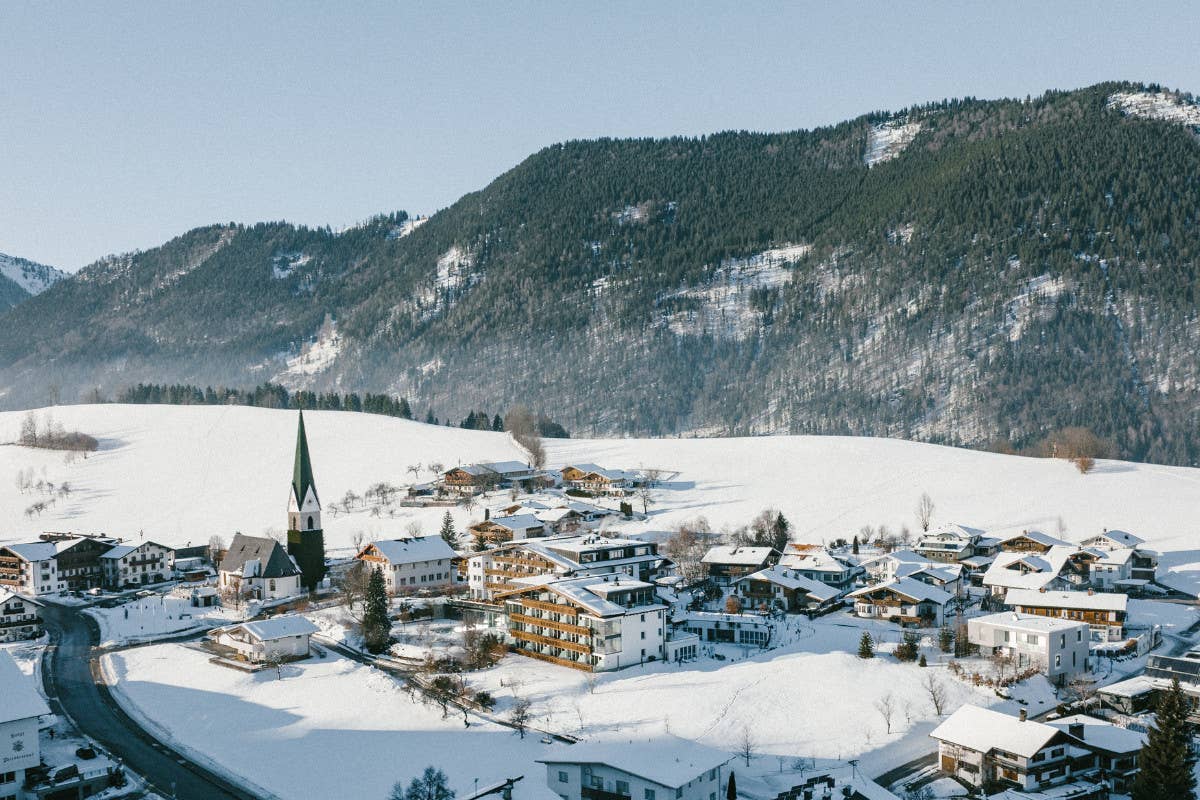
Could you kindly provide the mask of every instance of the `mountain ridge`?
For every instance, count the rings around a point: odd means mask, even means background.
[[[67,277],[67,273],[56,268],[0,252],[0,310],[9,308],[48,289]]]
[[[152,250],[105,259],[0,317],[16,333],[0,344],[0,389],[8,406],[42,403],[51,385],[69,399],[95,389],[110,396],[137,381],[250,386],[272,377],[294,387],[386,391],[407,396],[446,417],[517,402],[543,407],[573,431],[612,434],[836,433],[882,435],[978,446],[1000,439],[1024,445],[1058,427],[1083,424],[1114,440],[1122,456],[1177,464],[1196,461],[1197,271],[1200,155],[1190,96],[1140,84],[1112,83],[1020,100],[954,100],[869,115],[811,131],[567,142],[544,148],[417,227],[400,211],[339,233],[278,222],[196,228]]]

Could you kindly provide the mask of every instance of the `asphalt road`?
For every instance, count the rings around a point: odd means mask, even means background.
[[[52,638],[52,646],[43,662],[43,681],[53,712],[67,715],[88,736],[97,741],[149,782],[154,790],[164,797],[182,800],[258,800],[257,796],[244,791],[168,747],[142,728],[120,708],[105,685],[93,676],[92,647],[99,641],[99,632],[94,621],[77,610],[47,603],[42,610],[45,626]]]

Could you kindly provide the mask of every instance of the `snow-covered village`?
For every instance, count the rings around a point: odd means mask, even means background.
[[[1107,798],[1129,793],[1158,707],[1177,681],[1191,722],[1200,688],[1200,562],[1186,509],[1200,501],[1200,472],[1103,460],[1085,474],[1063,459],[1033,459],[897,441],[830,437],[759,437],[752,439],[538,440],[532,452],[512,433],[465,430],[361,413],[247,408],[93,405],[0,414],[0,439],[19,439],[22,428],[88,431],[98,448],[81,456],[33,446],[0,447],[0,469],[19,477],[0,489],[4,714],[7,791],[20,797],[115,797],[157,791],[169,796],[156,757],[210,776],[209,797],[388,797],[396,783],[434,778],[457,796],[582,800],[758,798]],[[150,751],[123,753],[131,739]]]

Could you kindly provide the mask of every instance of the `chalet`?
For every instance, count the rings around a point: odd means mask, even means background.
[[[497,594],[521,587],[517,581],[537,576],[624,575],[630,579],[650,582],[661,576],[671,565],[670,561],[658,553],[657,544],[639,540],[591,534],[543,538],[515,543],[471,555],[468,560],[467,574],[472,598],[491,602]]]
[[[301,571],[296,562],[276,540],[263,537],[252,537],[237,533],[219,566],[219,585],[223,591],[238,596],[268,601],[297,596],[301,593],[300,579]]]
[[[1126,580],[1153,583],[1157,578],[1158,554],[1144,547],[1144,540],[1128,532],[1105,529],[1102,533],[1086,539],[1079,545],[1083,548],[1116,553],[1127,550],[1131,551],[1130,562],[1128,568],[1129,574]]]
[[[1145,740],[1143,735],[1088,717],[1067,717],[1050,724],[1028,720],[1022,708],[1020,718],[972,705],[963,705],[929,735],[939,742],[939,767],[943,772],[973,787],[1000,786],[1034,792],[1065,785],[1103,772],[1114,784],[1126,790],[1137,770],[1137,755]],[[1062,795],[1090,800],[1108,796],[1108,787],[1098,782],[1093,785],[1095,793],[1085,790],[1078,794]]]
[[[1054,682],[1061,684],[1087,669],[1091,642],[1090,630],[1086,623],[1050,617],[1010,612],[1003,612],[968,619],[968,642],[979,647],[981,655],[989,656],[999,654],[1010,657],[1018,670],[1037,665]]]
[[[854,612],[856,616],[870,618],[881,618],[905,624],[920,625],[924,627],[940,626],[943,622],[945,605],[952,599],[951,595],[938,588],[911,578],[899,578],[887,583],[868,586],[849,593],[848,597],[855,599]]]
[[[372,568],[379,568],[382,572],[388,592],[392,594],[423,588],[430,589],[446,589],[454,584],[452,560],[456,557],[456,553],[443,538],[435,535],[373,542],[366,545],[355,557]]]
[[[666,658],[665,615],[668,607],[658,602],[653,584],[610,575],[563,578],[542,581],[497,597],[504,602],[509,634],[516,652],[542,660],[587,671],[606,671]]]
[[[310,654],[310,636],[318,631],[317,626],[302,616],[286,615],[215,629],[209,632],[209,638],[220,648],[228,648],[241,660],[257,663],[278,659],[287,661],[305,658]]]
[[[976,545],[983,533],[981,530],[957,524],[951,524],[921,534],[913,548],[917,553],[938,561],[952,562],[974,555]]]
[[[844,591],[839,587],[807,577],[798,571],[781,564],[735,579],[732,584],[737,595],[743,599],[744,606],[749,609],[766,610],[778,610],[790,613],[821,610],[834,604]]]
[[[499,517],[483,521],[468,527],[467,532],[469,536],[489,544],[497,544],[546,536],[546,525],[531,514],[516,514],[518,515]]]
[[[1047,553],[1054,547],[1074,547],[1069,543],[1035,530],[1025,530],[1019,533],[999,538],[999,548],[1000,552],[1019,553]]]
[[[40,638],[43,632],[39,603],[0,586],[0,643],[20,641]]]
[[[1012,589],[1054,590],[1072,588],[1079,582],[1086,582],[1086,570],[1077,562],[1071,560],[1077,551],[1072,546],[1055,546],[1044,553],[1034,552],[1002,552],[998,554],[983,575],[982,583],[993,596],[1003,597]]]
[[[728,586],[736,579],[764,569],[776,563],[780,557],[780,553],[772,547],[757,547],[736,545],[712,547],[702,558],[702,563],[706,566],[708,577],[720,586]]]
[[[816,545],[790,543],[779,562],[783,566],[805,578],[827,584],[842,590],[848,590],[856,577],[862,573],[862,568],[832,554],[822,546]]]
[[[498,484],[499,476],[493,471],[481,465],[467,465],[457,466],[443,473],[442,482],[445,487],[465,493],[471,493],[480,491]]]
[[[54,545],[56,549],[55,558],[58,579],[64,586],[66,590],[83,590],[102,586],[104,576],[101,556],[118,544],[116,540],[102,536],[49,533],[44,533],[40,539]]]
[[[1133,534],[1124,531],[1104,529],[1101,534],[1097,534],[1080,542],[1080,546],[1085,548],[1094,547],[1109,550],[1128,548],[1136,549],[1145,544],[1144,540]]]
[[[642,481],[642,474],[623,470],[608,469],[589,463],[564,466],[561,471],[563,485],[567,488],[609,495],[625,495]]]
[[[1111,642],[1124,640],[1128,597],[1124,594],[1071,591],[1042,591],[1026,589],[1011,589],[1006,596],[1005,603],[1019,613],[1053,617],[1086,623],[1090,626],[1093,642]]]
[[[174,576],[170,565],[174,558],[172,549],[149,540],[136,545],[118,545],[108,550],[100,558],[103,574],[103,584],[106,589],[117,590],[129,587],[162,582],[170,579]]]
[[[1093,547],[1080,550],[1075,556],[1076,561],[1086,568],[1088,573],[1088,587],[1106,591],[1138,592],[1145,588],[1153,579],[1134,578],[1134,568],[1138,551],[1130,548],[1123,548],[1108,550]]]
[[[56,557],[57,549],[55,543],[40,541],[7,545],[0,548],[0,585],[13,591],[29,596],[38,596],[60,592],[66,589],[66,583],[58,578]]]
[[[546,766],[546,786],[563,800],[713,800],[724,795],[728,778],[725,766],[734,758],[730,753],[668,735],[641,741],[602,743],[585,742],[567,747],[559,745],[538,761]]]
[[[39,717],[52,713],[38,692],[33,680],[22,672],[7,650],[0,649],[0,697],[4,698],[0,706],[0,798],[33,797],[37,794],[27,794],[27,772],[41,765],[39,733]]]
[[[885,582],[904,577],[912,578],[941,589],[952,595],[959,595],[963,586],[964,567],[960,564],[954,564],[928,558],[911,550],[900,550],[875,558],[864,565],[867,571],[876,582]]]
[[[515,461],[483,462],[475,464],[457,466],[443,473],[442,482],[445,487],[464,493],[472,493],[496,488],[519,487],[527,490],[553,485],[553,479],[524,463]]]

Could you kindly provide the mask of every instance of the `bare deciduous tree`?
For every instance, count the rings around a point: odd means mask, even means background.
[[[941,716],[948,700],[946,687],[940,677],[934,671],[928,671],[925,676],[922,685],[936,714]]]
[[[886,733],[890,734],[892,731],[892,724],[896,709],[896,701],[894,696],[890,692],[875,701],[874,705],[875,709],[879,712],[885,723]]]
[[[509,713],[509,722],[518,732],[523,740],[530,719],[531,711],[531,703],[528,699],[520,697],[515,697],[514,701]]]
[[[935,507],[931,497],[928,493],[922,493],[917,506],[917,517],[922,530],[927,532],[930,526]]]
[[[743,727],[742,732],[738,740],[735,752],[738,757],[744,759],[747,767],[749,767],[752,759],[757,755],[757,743],[748,727]]]

